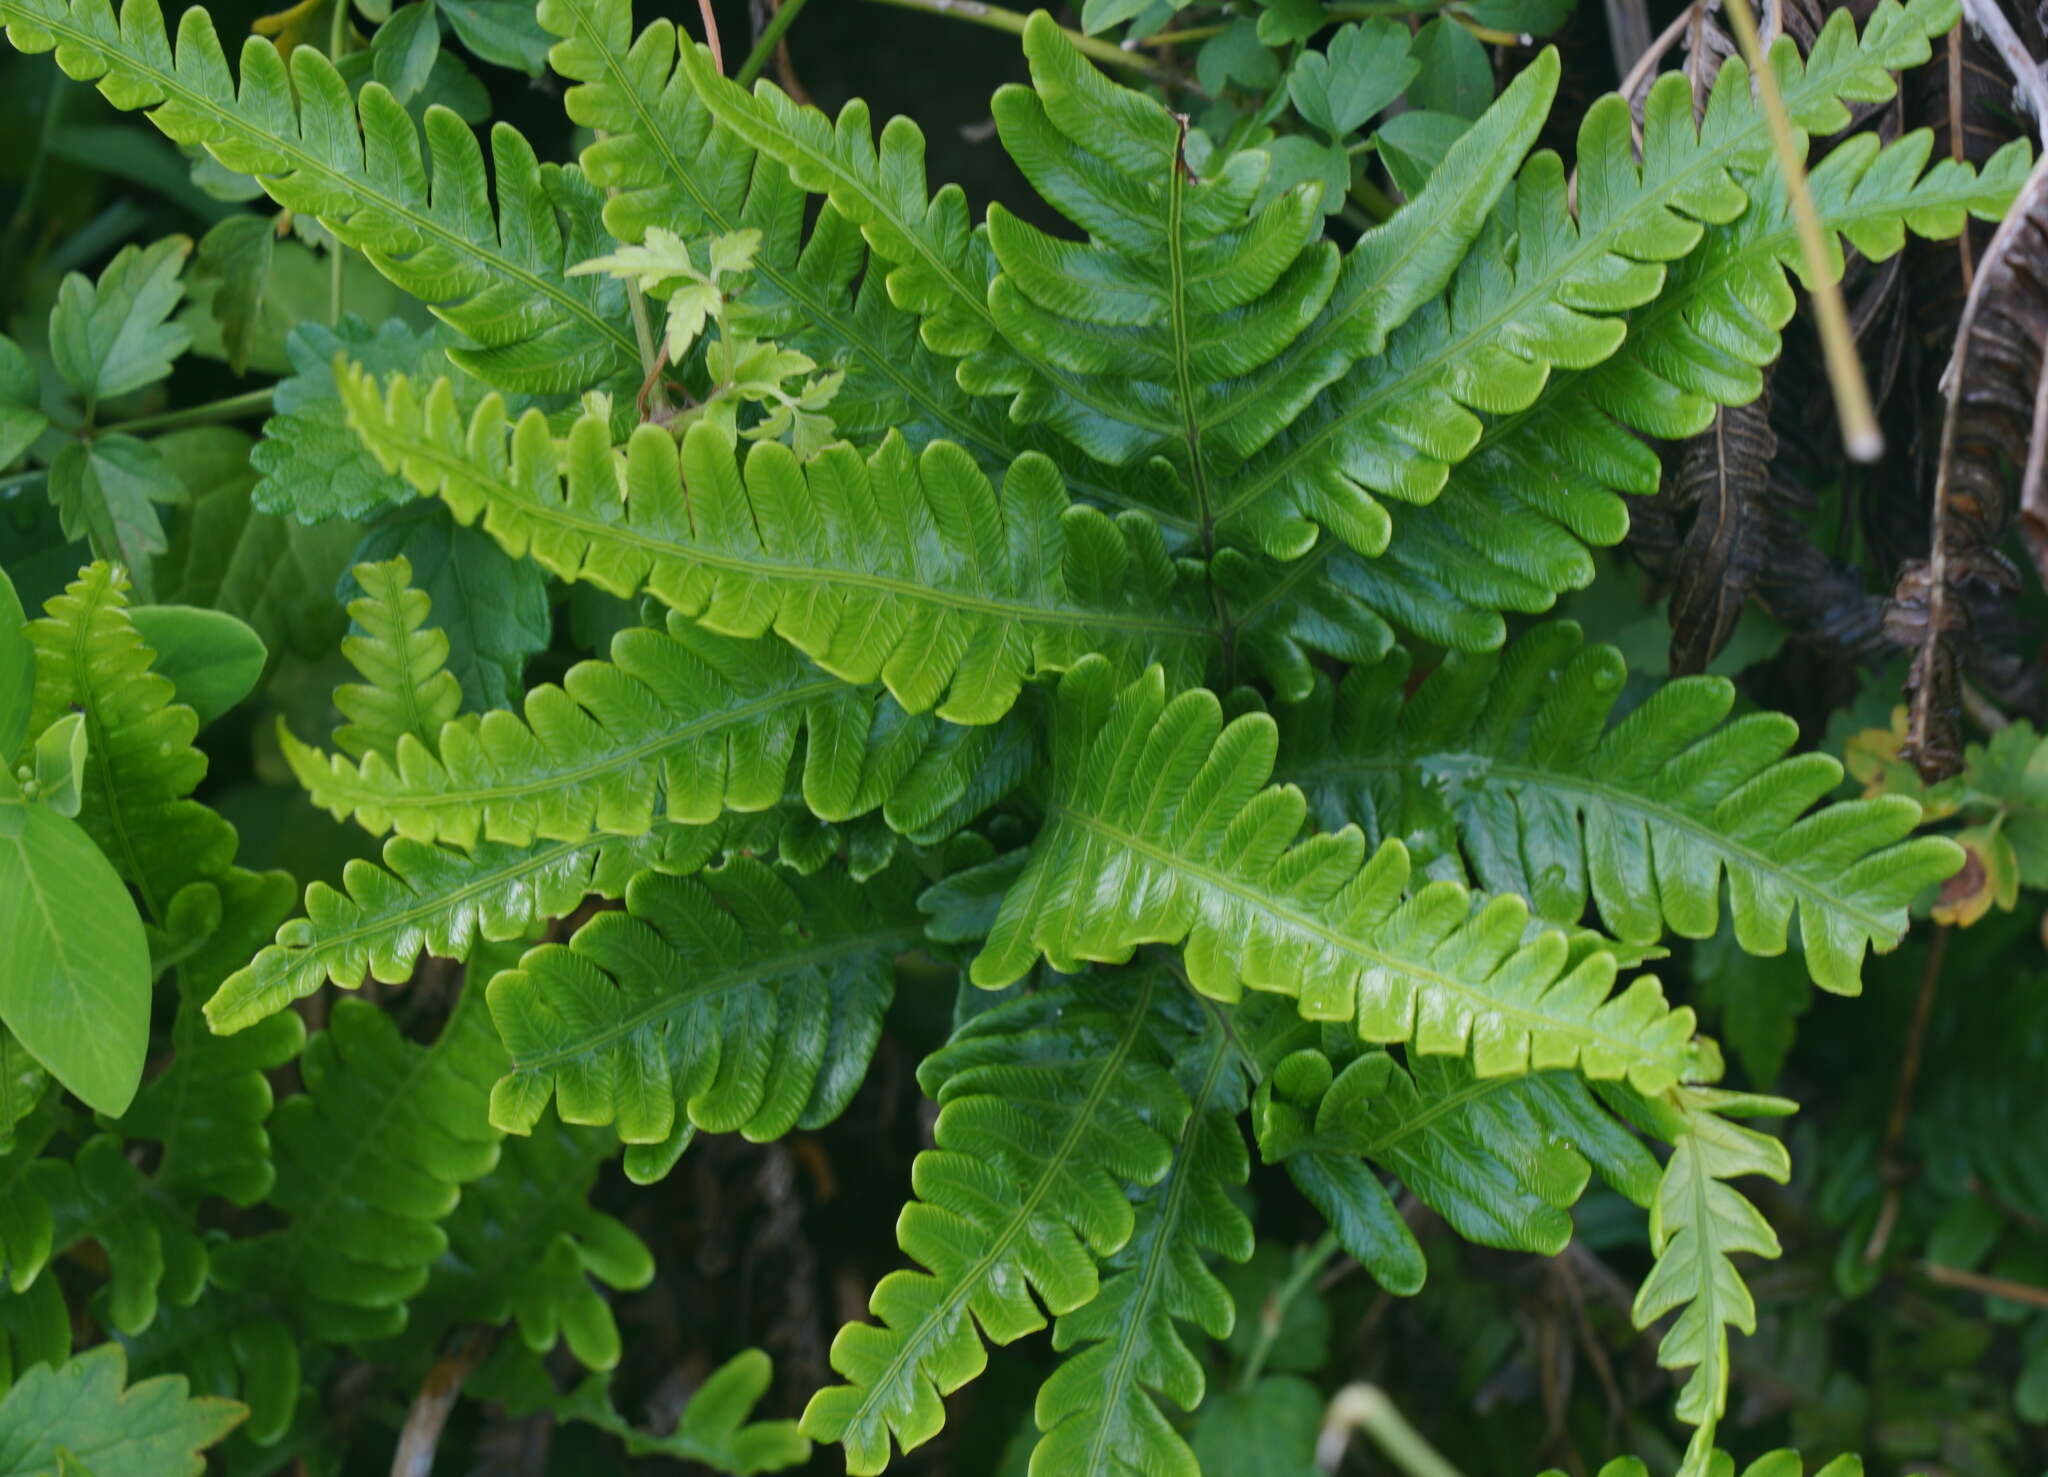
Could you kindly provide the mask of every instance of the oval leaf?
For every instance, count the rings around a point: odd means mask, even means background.
[[[34,652],[25,632],[26,616],[12,582],[4,570],[0,570],[0,766],[9,766],[26,736],[32,702],[34,679]]]
[[[267,660],[267,649],[258,634],[241,620],[220,611],[180,605],[151,605],[132,608],[130,615],[143,640],[156,654],[155,670],[173,681],[177,700],[194,708],[203,726],[232,708],[255,687]]]

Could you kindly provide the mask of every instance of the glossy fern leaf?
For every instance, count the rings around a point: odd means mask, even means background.
[[[942,1398],[977,1376],[987,1363],[983,1340],[1005,1345],[1089,1304],[1100,1292],[1098,1265],[1130,1243],[1138,1221],[1127,1191],[1155,1185],[1168,1173],[1189,1106],[1171,1074],[1155,1030],[1155,1000],[1172,984],[1149,970],[1030,993],[975,1016],[919,1068],[920,1087],[940,1106],[931,1148],[912,1166],[916,1197],[898,1218],[898,1242],[923,1271],[893,1271],[876,1286],[869,1307],[878,1322],[848,1324],[831,1346],[832,1367],[849,1382],[814,1394],[801,1424],[812,1439],[843,1443],[849,1473],[881,1473],[895,1443],[907,1451],[936,1435],[944,1421]]]
[[[711,425],[693,425],[680,446],[660,427],[641,426],[618,458],[603,420],[585,416],[559,444],[537,410],[512,425],[494,396],[465,427],[445,381],[424,392],[400,377],[383,392],[362,373],[346,372],[341,384],[351,423],[383,463],[488,532],[514,556],[529,555],[555,574],[628,596],[644,591],[715,632],[751,638],[773,631],[847,682],[883,682],[906,709],[965,723],[988,724],[1008,710],[1027,677],[1102,651],[1133,669],[1155,659],[1198,681],[1215,640],[1195,578],[1175,565],[1152,523],[1137,514],[1117,520],[1071,504],[1052,461],[1029,454],[1008,467],[998,490],[964,450],[937,442],[916,454],[895,434],[867,457],[840,443],[803,464],[780,443],[756,443],[739,459]]]
[[[578,173],[539,164],[529,144],[508,125],[494,127],[489,164],[473,133],[452,111],[430,106],[422,135],[401,103],[380,83],[368,83],[354,97],[344,76],[315,47],[290,48],[290,60],[271,40],[251,34],[243,43],[237,84],[208,12],[195,6],[180,18],[174,47],[157,0],[124,0],[118,18],[106,0],[8,0],[0,9],[12,45],[25,52],[53,51],[72,78],[93,82],[118,109],[147,110],[153,123],[178,144],[202,146],[227,169],[252,175],[281,207],[318,220],[474,343],[450,355],[485,382],[533,393],[576,391],[630,371],[639,361],[620,288],[592,278],[567,278],[565,269],[606,249],[598,194]]]
[[[1065,972],[1087,961],[1121,963],[1147,942],[1180,946],[1193,987],[1212,998],[1235,1001],[1246,987],[1292,995],[1306,1019],[1348,1022],[1368,1042],[1411,1042],[1422,1054],[1470,1054],[1482,1076],[1574,1065],[1589,1078],[1627,1079],[1652,1092],[1678,1081],[1693,1061],[1693,1012],[1668,1006],[1656,981],[1644,976],[1616,995],[1614,956],[1597,950],[1577,958],[1566,934],[1532,925],[1526,903],[1510,895],[1479,902],[1453,881],[1433,881],[1411,891],[1410,854],[1393,840],[1368,856],[1365,838],[1354,826],[1300,840],[1308,803],[1294,786],[1268,786],[1278,745],[1272,719],[1252,713],[1225,725],[1216,697],[1199,689],[1168,702],[1158,671],[1122,688],[1105,663],[1085,663],[1063,678],[1051,735],[1053,782],[1047,818],[971,972],[976,983],[994,988],[1021,977],[1040,955]]]
[[[1730,720],[1736,690],[1722,677],[1690,677],[1668,682],[1617,722],[1612,720],[1627,674],[1618,649],[1583,645],[1577,625],[1561,622],[1535,628],[1497,656],[1453,655],[1412,689],[1406,653],[1353,673],[1284,715],[1279,776],[1301,787],[1320,827],[1359,824],[1370,837],[1400,836],[1432,875],[1467,876],[1487,891],[1520,894],[1544,917],[1565,925],[1581,919],[1590,897],[1605,927],[1624,942],[1654,943],[1667,932],[1705,939],[1721,925],[1724,887],[1736,939],[1750,953],[1781,954],[1796,916],[1808,970],[1823,989],[1857,993],[1866,949],[1889,950],[1904,936],[1911,899],[1957,870],[1961,851],[1945,838],[1912,835],[1922,819],[1914,800],[1888,795],[1824,805],[1843,777],[1840,763],[1823,753],[1793,754],[1798,726],[1782,714],[1752,713]]]
[[[1230,1294],[1209,1264],[1213,1257],[1242,1263],[1253,1251],[1252,1223],[1233,1197],[1249,1176],[1249,1160],[1237,1121],[1246,1097],[1246,1077],[1223,1024],[1170,997],[1157,1007],[1161,1039],[1173,1056],[1173,1071],[1190,1108],[1173,1145],[1173,1166],[1134,1203],[1135,1227],[1129,1243],[1106,1263],[1100,1290],[1092,1300],[1054,1323],[1053,1348],[1068,1355],[1040,1388],[1034,1413],[1041,1435],[1030,1456],[1032,1477],[1201,1477],[1193,1452],[1158,1403],[1161,1398],[1190,1413],[1201,1405],[1206,1387],[1203,1362],[1189,1343],[1187,1326],[1217,1341],[1229,1337],[1237,1314]],[[1177,1028],[1176,1015],[1190,1018],[1195,1029]]]
[[[500,1134],[487,1119],[490,1086],[506,1065],[480,989],[467,988],[431,1047],[405,1040],[391,1016],[359,998],[336,1000],[325,1029],[310,1040],[298,1064],[306,1090],[280,1103],[271,1123],[278,1178],[267,1202],[289,1221],[284,1229],[231,1242],[214,1254],[214,1280],[231,1292],[249,1291],[281,1311],[302,1341],[344,1344],[394,1336],[406,1326],[406,1302],[426,1284],[431,1266],[448,1246],[442,1223],[459,1200],[461,1186],[488,1173],[498,1163]]]
[[[522,847],[481,840],[465,853],[397,836],[385,841],[380,864],[356,857],[345,865],[339,889],[317,879],[306,890],[304,917],[285,922],[271,942],[225,979],[205,1005],[205,1021],[217,1034],[244,1032],[331,981],[342,989],[357,989],[368,977],[393,986],[409,981],[422,955],[466,960],[481,942],[505,942],[525,937],[544,920],[566,916],[590,896],[618,898],[632,877],[647,869],[686,874],[708,864],[724,834],[723,828],[659,825],[639,837],[593,835],[577,842],[536,841]]]
[[[449,640],[445,633],[430,623],[430,598],[412,585],[412,565],[402,555],[386,561],[358,564],[351,573],[363,595],[349,602],[348,612],[356,630],[341,642],[342,653],[366,680],[336,687],[333,704],[350,721],[336,730],[333,741],[358,761],[374,750],[390,758],[403,735],[431,745],[443,726],[461,710],[461,691],[456,676],[448,670]]]
[[[87,1242],[96,1244],[104,1258],[108,1278],[98,1298],[99,1315],[108,1326],[130,1335],[142,1332],[155,1320],[161,1301],[182,1307],[195,1301],[206,1284],[209,1262],[206,1246],[195,1227],[175,1203],[155,1194],[117,1135],[100,1134],[87,1139],[68,1160],[45,1160],[39,1168],[54,1217],[54,1246],[66,1250]]]
[[[618,1139],[635,1146],[677,1145],[697,1129],[763,1141],[829,1122],[842,1111],[865,1074],[895,982],[895,958],[915,945],[922,933],[907,869],[885,873],[859,886],[834,869],[795,878],[743,856],[688,879],[643,872],[626,887],[626,910],[599,912],[565,945],[542,945],[490,982],[490,1009],[512,1061],[489,1099],[491,1123],[511,1133],[531,1133],[552,1099],[563,1122],[616,1128]],[[655,1161],[644,1152],[628,1164],[636,1170]]]
[[[359,763],[313,749],[285,733],[285,755],[316,804],[373,831],[472,848],[481,840],[525,847],[539,839],[578,843],[598,833],[641,836],[662,821],[706,825],[729,811],[759,812],[778,805],[794,782],[813,814],[837,822],[878,810],[904,832],[922,832],[990,778],[1018,777],[1017,748],[1030,740],[1020,723],[964,731],[904,710],[877,689],[850,687],[781,645],[713,635],[671,615],[667,631],[632,627],[615,636],[609,662],[587,661],[527,694],[523,713],[500,710],[447,722],[430,745],[404,735],[389,758],[372,751]]]

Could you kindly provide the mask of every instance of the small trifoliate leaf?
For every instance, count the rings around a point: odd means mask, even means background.
[[[1219,94],[1233,84],[1254,90],[1270,88],[1280,75],[1279,60],[1261,39],[1256,24],[1249,19],[1238,19],[1203,44],[1196,58],[1197,80],[1206,91]]]
[[[48,418],[40,408],[41,380],[34,367],[21,349],[12,339],[0,334],[0,468],[10,464],[26,450],[48,425]]]
[[[260,326],[262,304],[268,284],[277,235],[273,221],[255,214],[236,214],[220,221],[201,239],[193,270],[194,277],[214,284],[209,310],[219,329],[222,348],[230,366],[239,374],[247,371]]]
[[[146,599],[151,592],[153,559],[166,548],[165,533],[154,504],[182,501],[185,490],[155,446],[128,435],[117,434],[66,444],[50,467],[49,490],[67,537],[88,539],[95,554],[126,565],[136,588]]]
[[[1325,53],[1308,52],[1299,59],[1289,77],[1289,92],[1301,117],[1338,142],[1400,96],[1421,67],[1410,53],[1410,38],[1406,28],[1389,17],[1376,17],[1366,22],[1348,24],[1335,31]]]
[[[126,246],[93,283],[77,272],[66,276],[50,319],[50,352],[60,375],[89,404],[133,391],[163,378],[190,343],[190,331],[168,321],[185,293],[180,275],[194,245],[186,236],[171,236],[147,248]]]
[[[388,21],[378,28],[371,46],[371,73],[402,103],[411,102],[426,86],[440,52],[439,22],[434,0],[418,0],[395,10]]]
[[[1441,16],[1422,27],[1411,42],[1410,53],[1420,69],[1409,85],[1406,99],[1411,108],[1445,113],[1471,120],[1479,117],[1494,97],[1493,69],[1482,44],[1470,31],[1448,16]]]

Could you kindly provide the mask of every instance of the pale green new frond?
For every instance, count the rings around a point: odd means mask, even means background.
[[[1645,976],[1615,995],[1616,960],[1601,950],[1577,958],[1565,933],[1532,925],[1526,903],[1510,895],[1479,902],[1457,883],[1436,880],[1410,891],[1410,854],[1395,840],[1370,855],[1356,826],[1300,840],[1308,803],[1293,786],[1268,786],[1278,742],[1271,718],[1251,713],[1225,725],[1217,698],[1199,689],[1169,701],[1157,670],[1123,688],[1106,664],[1090,661],[1062,679],[1050,742],[1054,772],[1047,818],[971,972],[977,984],[1000,986],[1023,976],[1041,952],[1056,969],[1072,971],[1084,961],[1123,962],[1143,943],[1179,945],[1193,986],[1213,998],[1235,1001],[1245,987],[1292,995],[1308,1020],[1347,1021],[1368,1042],[1410,1042],[1422,1054],[1470,1054],[1482,1076],[1573,1065],[1590,1078],[1627,1080],[1655,1092],[1678,1080],[1693,1063],[1693,1011],[1668,1007],[1656,981]]]
[[[430,602],[426,594],[412,587],[412,565],[401,556],[383,562],[358,564],[352,574],[363,595],[349,603],[347,612],[360,630],[343,639],[340,649],[367,681],[335,688],[334,705],[351,721],[335,730],[335,743],[358,761],[372,751],[391,757],[403,735],[429,745],[461,708],[460,684],[446,666],[450,643],[444,632],[429,624]]]
[[[1249,1160],[1237,1121],[1245,1100],[1245,1078],[1221,1022],[1202,1015],[1200,1031],[1182,1031],[1162,1024],[1161,1035],[1175,1052],[1174,1072],[1191,1108],[1175,1141],[1172,1167],[1135,1204],[1136,1225],[1130,1243],[1109,1262],[1097,1297],[1056,1321],[1052,1346],[1070,1354],[1039,1389],[1034,1416],[1042,1434],[1031,1455],[1032,1477],[1201,1477],[1192,1450],[1155,1401],[1155,1394],[1190,1412],[1202,1403],[1206,1385],[1202,1362],[1189,1346],[1182,1322],[1219,1341],[1229,1336],[1236,1317],[1231,1295],[1206,1262],[1212,1255],[1242,1262],[1253,1252],[1252,1224],[1232,1196],[1249,1176]],[[1163,1023],[1174,1008],[1191,1015],[1187,999],[1169,999],[1157,1007]]]
[[[410,979],[421,955],[467,960],[480,941],[504,942],[522,937],[545,919],[565,916],[588,896],[618,897],[633,876],[646,869],[688,873],[710,861],[723,828],[661,825],[638,837],[592,835],[577,841],[535,841],[521,847],[482,840],[464,853],[397,836],[384,843],[381,865],[358,858],[346,863],[339,890],[317,880],[306,888],[305,917],[284,923],[275,940],[223,981],[205,1007],[206,1020],[215,1033],[242,1032],[331,981],[345,989],[359,988],[366,977],[394,985]]]
[[[502,709],[445,723],[431,746],[405,735],[389,758],[372,751],[360,763],[312,749],[285,733],[285,755],[316,803],[371,830],[471,847],[481,840],[525,846],[539,839],[577,843],[598,832],[640,836],[660,821],[705,825],[730,811],[761,812],[782,802],[794,779],[812,813],[831,822],[879,811],[898,830],[918,836],[948,824],[957,804],[994,783],[997,795],[1021,778],[1033,736],[1022,722],[962,730],[904,710],[878,689],[847,686],[780,644],[713,635],[672,614],[666,632],[635,626],[614,637],[610,662],[587,661],[527,694],[522,715]]]
[[[1129,1244],[1137,1222],[1126,1188],[1155,1185],[1168,1171],[1189,1106],[1164,1063],[1154,1026],[1155,997],[1172,986],[1150,970],[1029,993],[973,1018],[919,1068],[919,1085],[939,1106],[932,1149],[920,1154],[912,1169],[917,1196],[898,1218],[898,1242],[926,1271],[893,1271],[876,1286],[869,1305],[878,1322],[848,1324],[832,1343],[832,1367],[850,1382],[814,1394],[801,1423],[807,1436],[843,1444],[850,1473],[879,1474],[890,1460],[892,1436],[905,1451],[931,1438],[944,1425],[942,1398],[977,1376],[987,1363],[983,1340],[1005,1345],[1089,1304],[1098,1294],[1098,1264]]]
[[[1806,1464],[1798,1453],[1789,1449],[1780,1449],[1764,1456],[1742,1468],[1742,1477],[1802,1477]],[[1861,1457],[1844,1453],[1815,1470],[1814,1477],[1864,1477]],[[1639,1458],[1625,1457],[1609,1461],[1599,1469],[1598,1477],[1649,1477],[1650,1469]],[[1724,1452],[1714,1452],[1708,1459],[1711,1465],[1703,1465],[1701,1469],[1718,1477],[1734,1477],[1736,1465]],[[1566,1477],[1561,1471],[1552,1468],[1540,1477]]]
[[[311,1038],[298,1064],[306,1090],[280,1103],[270,1122],[278,1177],[267,1202],[288,1219],[286,1229],[228,1242],[213,1255],[214,1282],[230,1290],[256,1292],[283,1311],[302,1341],[343,1344],[393,1336],[405,1328],[407,1301],[422,1288],[448,1241],[441,1223],[457,1205],[461,1186],[486,1174],[497,1164],[501,1135],[486,1118],[491,1084],[507,1061],[491,1026],[482,991],[473,978],[431,1047],[406,1041],[392,1016],[359,998],[336,1000],[326,1029]]]
[[[28,634],[37,652],[35,697],[29,732],[37,733],[74,708],[85,715],[87,749],[83,803],[78,820],[120,874],[142,894],[146,917],[161,922],[178,890],[226,871],[237,848],[234,828],[191,796],[206,773],[207,759],[193,744],[200,723],[192,708],[176,701],[172,681],[152,670],[155,660],[127,613],[128,577],[117,567],[101,562],[88,566],[63,594],[49,600],[45,617],[29,624]]]
[[[1658,1346],[1659,1363],[1674,1370],[1691,1370],[1678,1398],[1678,1416],[1695,1428],[1679,1477],[1707,1477],[1717,1423],[1725,1411],[1729,1374],[1729,1328],[1753,1334],[1757,1315],[1753,1297],[1731,1258],[1739,1253],[1775,1258],[1781,1254],[1778,1238],[1759,1210],[1727,1181],[1755,1173],[1783,1184],[1790,1174],[1790,1157],[1781,1141],[1734,1123],[1731,1118],[1790,1113],[1795,1106],[1786,1100],[1697,1088],[1683,1088],[1647,1105],[1649,1121],[1674,1144],[1650,1212],[1650,1241],[1657,1260],[1638,1292],[1632,1312],[1638,1329],[1677,1309],[1680,1313]]]
[[[908,870],[888,871],[860,886],[835,869],[795,878],[743,856],[689,879],[642,873],[626,886],[626,909],[596,914],[567,945],[541,945],[490,982],[489,1004],[512,1064],[490,1094],[490,1121],[510,1133],[530,1133],[551,1100],[568,1123],[613,1126],[628,1145],[677,1146],[698,1129],[764,1141],[835,1119],[863,1078],[895,985],[894,960],[922,937]]]
[[[1607,930],[1625,942],[1652,944],[1667,932],[1705,939],[1720,925],[1724,884],[1737,941],[1753,954],[1781,953],[1796,915],[1809,972],[1824,989],[1855,994],[1866,949],[1889,950],[1904,936],[1911,899],[1957,870],[1961,851],[1944,838],[1912,836],[1921,819],[1918,804],[1897,795],[1822,804],[1841,781],[1841,765],[1825,753],[1792,754],[1798,726],[1785,716],[1758,712],[1729,721],[1736,691],[1723,677],[1691,677],[1669,682],[1618,722],[1609,722],[1627,676],[1620,652],[1609,646],[1583,647],[1578,626],[1562,621],[1535,628],[1499,655],[1452,655],[1411,692],[1407,654],[1352,672],[1338,690],[1324,683],[1309,702],[1286,712],[1278,775],[1301,787],[1325,830],[1356,823],[1372,837],[1400,836],[1436,876],[1468,874],[1484,890],[1526,896],[1539,915],[1564,925],[1581,919],[1590,896]]]
[[[1613,355],[1628,331],[1621,314],[1661,299],[1669,265],[1693,253],[1709,226],[1740,218],[1764,189],[1742,184],[1733,171],[1760,169],[1770,155],[1768,124],[1739,61],[1722,67],[1703,118],[1696,124],[1689,80],[1669,73],[1649,90],[1636,149],[1628,104],[1614,94],[1590,108],[1578,131],[1576,194],[1568,194],[1566,167],[1553,153],[1536,153],[1524,167],[1493,225],[1466,255],[1444,295],[1394,331],[1384,354],[1364,362],[1316,401],[1233,478],[1213,510],[1222,537],[1287,559],[1308,552],[1321,526],[1358,551],[1373,555],[1386,548],[1393,520],[1380,499],[1427,503],[1441,492],[1450,468],[1476,449],[1483,415],[1515,414],[1534,404],[1553,370],[1587,369]],[[1927,59],[1930,39],[1955,24],[1955,0],[1884,0],[1858,34],[1848,11],[1835,12],[1805,60],[1787,37],[1771,53],[1787,109],[1797,127],[1822,135],[1847,124],[1845,101],[1881,100],[1896,88],[1891,72]]]
[[[53,51],[68,76],[93,82],[116,108],[144,111],[174,142],[203,146],[228,169],[253,175],[278,204],[318,220],[477,345],[452,351],[458,361],[487,382],[538,393],[578,390],[631,369],[639,361],[618,285],[565,277],[566,268],[603,250],[600,197],[578,173],[539,164],[526,140],[505,124],[494,127],[489,165],[473,132],[445,107],[427,109],[423,137],[397,99],[382,84],[368,83],[354,99],[342,74],[314,46],[292,48],[289,63],[271,41],[253,34],[243,43],[238,86],[209,15],[198,7],[183,13],[174,50],[157,0],[124,0],[118,19],[106,0],[4,0],[0,12],[13,46],[25,52]]]
[[[991,723],[1009,709],[1025,679],[1100,651],[1132,670],[1159,659],[1190,681],[1203,671],[1215,642],[1195,577],[1169,559],[1155,524],[1134,514],[1117,521],[1071,504],[1053,462],[1027,453],[1004,473],[999,491],[961,448],[934,442],[917,455],[893,433],[868,458],[841,443],[802,463],[779,443],[755,443],[740,459],[714,427],[693,425],[679,449],[666,430],[642,425],[618,456],[603,421],[585,416],[559,444],[537,410],[512,425],[494,396],[465,427],[444,381],[424,395],[400,377],[383,394],[366,375],[343,375],[351,422],[380,459],[518,555],[529,555],[563,578],[586,580],[623,597],[643,590],[711,630],[751,639],[774,631],[833,674],[851,682],[882,681],[906,709],[965,723]]]

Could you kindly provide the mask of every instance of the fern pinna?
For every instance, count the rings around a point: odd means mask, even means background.
[[[0,1450],[46,1409],[61,1471],[170,1472],[238,1419],[236,1471],[343,1440],[321,1388],[371,1361],[412,1382],[454,1374],[487,1400],[734,1473],[794,1467],[827,1442],[864,1475],[931,1441],[996,1347],[1050,1330],[1048,1363],[1013,1460],[1036,1477],[1235,1472],[1222,1410],[1284,1425],[1302,1381],[1270,1370],[1281,1312],[1246,1302],[1292,1225],[1327,1233],[1282,1282],[1291,1297],[1339,1250],[1403,1299],[1435,1269],[1419,1220],[1481,1248],[1559,1256],[1588,1217],[1642,1252],[1633,1319],[1677,1378],[1683,1477],[1719,1472],[1736,1333],[1758,1326],[1743,1260],[1779,1252],[1749,1181],[1786,1179],[1785,1098],[1727,1088],[1684,951],[1717,938],[1847,996],[1963,857],[1901,793],[1841,799],[1842,767],[1719,677],[1649,678],[1550,610],[1588,582],[1662,475],[1656,448],[1758,398],[1812,274],[1765,108],[1742,60],[1595,102],[1555,153],[1559,53],[1544,48],[1363,217],[1284,144],[1213,131],[1096,67],[1103,49],[1041,13],[1017,21],[1027,78],[995,94],[993,129],[1035,198],[1022,210],[929,186],[919,127],[728,78],[716,51],[619,0],[541,0],[529,21],[588,147],[557,165],[500,122],[485,141],[411,75],[382,15],[371,61],[250,37],[234,67],[204,10],[169,25],[155,1],[0,0],[8,36],[271,202],[338,263],[354,252],[425,312],[298,330],[236,516],[327,573],[342,605],[315,616],[357,676],[276,708],[254,751],[355,838],[300,879],[240,864],[196,735],[217,714],[117,538],[39,613],[1,614],[0,937],[68,856],[134,905],[126,995],[87,1062],[36,1016],[5,1017]],[[772,1384],[758,1351],[711,1375],[670,1436],[635,1428],[607,1385],[639,1330],[614,1309],[658,1272],[624,1188],[665,1181],[703,1135],[808,1145],[853,1104],[904,1019],[935,1042],[914,1078],[935,1109],[895,1230],[902,1258],[835,1340],[799,1423],[748,1419]],[[1842,131],[1959,24],[1955,0],[1886,0],[1769,51],[1832,273],[2000,217],[2030,167],[2026,146],[1937,162],[1925,131]],[[65,1423],[87,1407],[147,1434],[108,1455]],[[1095,31],[1144,9],[1089,2]],[[69,1357],[91,1326],[126,1345]],[[485,649],[487,620],[528,628]]]

